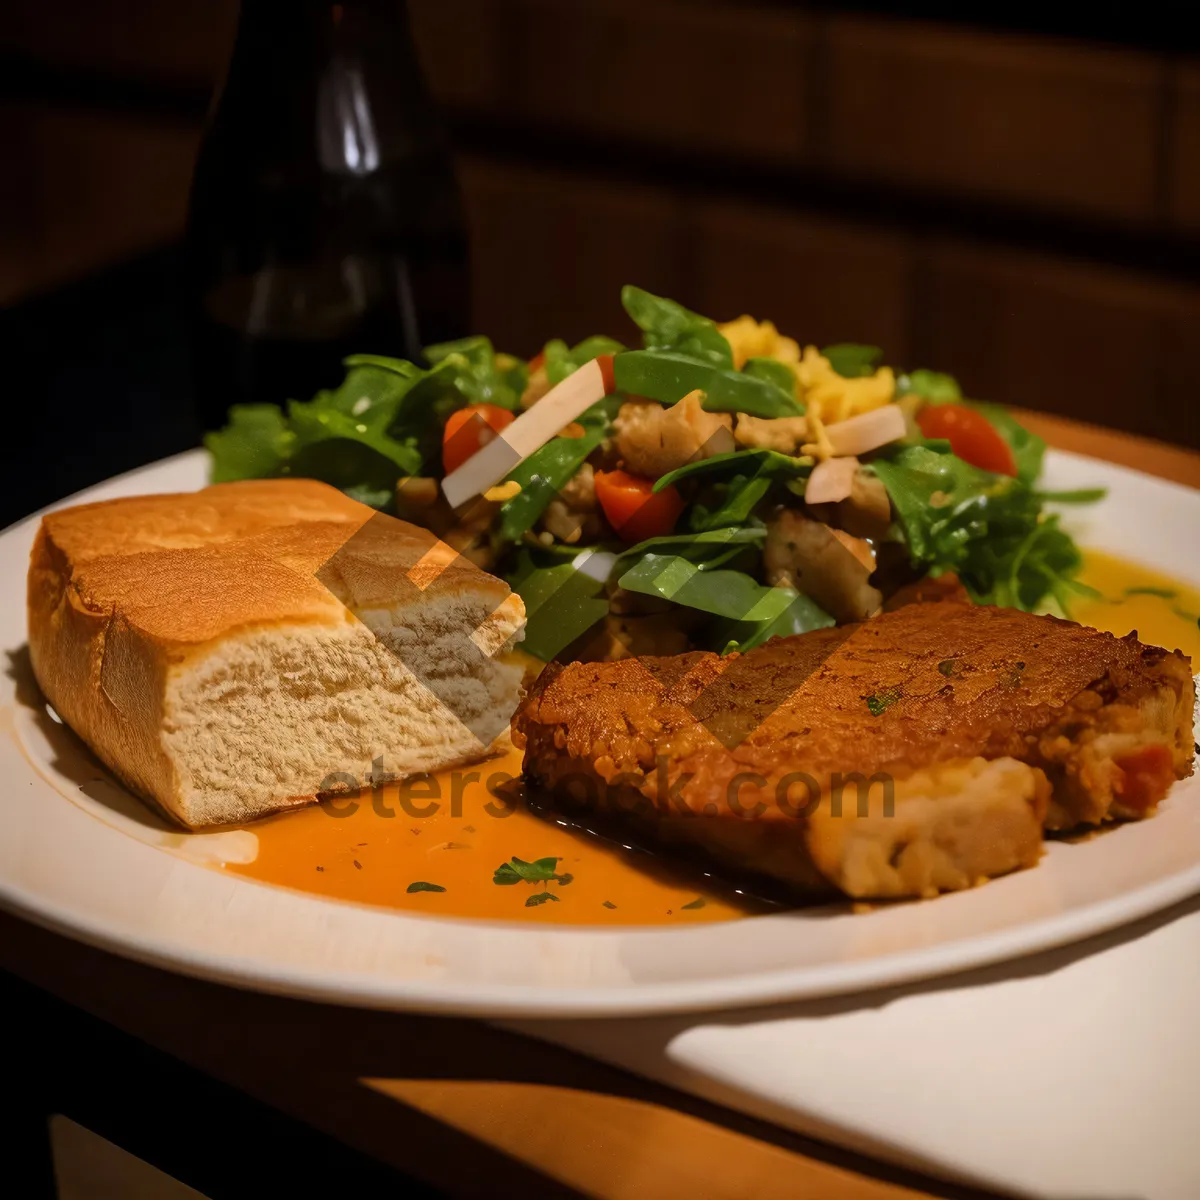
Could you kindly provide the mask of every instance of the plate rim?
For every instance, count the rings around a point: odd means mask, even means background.
[[[180,952],[177,943],[136,932],[123,938],[90,922],[86,914],[63,915],[54,903],[31,903],[0,880],[0,907],[41,927],[118,956],[208,982],[345,1007],[499,1019],[629,1017],[737,1009],[863,993],[935,979],[951,978],[985,966],[1018,961],[1064,946],[1078,944],[1164,910],[1200,892],[1199,865],[1069,912],[981,935],[970,935],[929,948],[900,951],[855,963],[793,967],[714,980],[632,984],[596,989],[490,984],[487,1000],[471,998],[469,984],[448,990],[441,983],[401,978],[372,981],[343,974],[322,976],[319,968],[264,969],[261,958],[198,951]],[[559,927],[538,932],[562,940],[617,930]],[[433,923],[468,919],[426,918]],[[683,937],[697,928],[673,931]]]

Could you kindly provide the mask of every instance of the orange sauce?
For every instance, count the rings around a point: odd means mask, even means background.
[[[503,786],[521,773],[520,754],[513,752],[480,764],[409,784],[405,795],[397,784],[350,799],[266,819],[252,826],[260,841],[257,861],[225,869],[265,882],[342,900],[436,915],[572,925],[682,924],[727,920],[764,910],[764,905],[715,884],[696,869],[669,864],[561,826],[513,803]],[[1200,662],[1200,593],[1154,572],[1097,553],[1089,553],[1082,579],[1100,592],[1100,598],[1076,601],[1071,614],[1078,621],[1121,635],[1136,629],[1143,641],[1180,649]],[[495,870],[514,856],[527,862],[554,857],[556,874],[571,880],[497,885],[493,880]],[[436,884],[445,891],[406,891],[416,882]],[[530,905],[529,899],[547,893],[554,898]],[[489,783],[505,798],[501,801],[488,790]]]
[[[761,906],[716,891],[699,871],[673,870],[659,861],[555,824],[514,803],[503,785],[521,774],[521,753],[513,751],[484,763],[409,783],[409,796],[396,785],[287,814],[270,817],[251,826],[260,839],[257,861],[225,868],[262,881],[340,899],[430,914],[561,924],[611,925],[706,922],[733,919]],[[554,873],[570,882],[495,884],[494,870],[515,857],[529,863],[554,856]],[[446,891],[406,891],[415,882],[436,884]],[[528,905],[529,899],[547,893],[555,898]],[[487,790],[491,781],[501,799]]]

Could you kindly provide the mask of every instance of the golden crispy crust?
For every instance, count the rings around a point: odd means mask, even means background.
[[[156,643],[177,648],[200,646],[235,629],[258,625],[343,620],[342,602],[353,607],[395,603],[407,593],[414,602],[431,587],[432,595],[467,588],[502,603],[509,594],[507,586],[463,560],[427,531],[378,513],[324,484],[309,480],[264,480],[215,485],[195,493],[129,498],[63,510],[44,517],[30,573],[51,572],[52,579],[39,581],[39,598],[61,586],[71,607],[92,614],[114,614]]]
[[[539,679],[513,721],[528,778],[554,792],[588,779],[619,795],[617,809],[638,791],[656,807],[725,819],[722,824],[774,826],[778,837],[806,844],[811,855],[844,833],[830,805],[840,777],[853,772],[901,782],[938,765],[1006,759],[1026,764],[1035,772],[1024,806],[1015,806],[1013,865],[1027,865],[1050,806],[1050,784],[1063,785],[1063,803],[1054,809],[1058,825],[1114,816],[1110,766],[1091,750],[1114,736],[1169,746],[1176,777],[1190,774],[1192,677],[1186,657],[1050,617],[952,602],[911,605],[855,625],[776,640],[741,656],[704,653],[551,667]],[[779,802],[781,781],[800,773],[814,780],[822,801],[807,814]]]
[[[300,479],[244,481],[215,485],[196,492],[139,496],[79,505],[45,515],[41,525],[51,552],[76,565],[98,557],[129,555],[140,550],[202,547],[247,537],[278,527],[317,521],[345,522],[358,527],[371,517],[373,510],[318,481]]]
[[[1190,688],[1190,667],[1185,657],[1061,620],[1012,610],[952,603],[910,605],[864,623],[775,640],[745,655],[720,656],[702,652],[662,659],[646,658],[548,669],[517,714],[516,728],[530,742],[527,760],[540,770],[539,751],[583,761],[611,760],[618,771],[653,765],[654,749],[707,768],[754,770],[769,774],[784,767],[822,774],[845,769],[902,772],[951,758],[1025,756],[1029,737],[1046,729],[1084,689],[1101,683],[1128,700],[1161,686],[1165,677],[1180,689]]]

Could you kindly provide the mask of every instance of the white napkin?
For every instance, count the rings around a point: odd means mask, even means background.
[[[1195,1200],[1200,1196],[1200,902],[1197,898],[1129,927],[1070,947],[924,984],[766,1009],[662,1018],[506,1022],[506,1027],[571,1048],[698,1095],[858,1151],[1008,1195],[1061,1200]]]

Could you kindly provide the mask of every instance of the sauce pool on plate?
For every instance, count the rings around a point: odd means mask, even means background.
[[[228,870],[267,882],[340,899],[436,915],[592,925],[679,923],[730,919],[760,909],[753,902],[737,903],[703,888],[703,875],[676,875],[647,855],[631,852],[540,818],[512,799],[503,786],[521,773],[521,754],[515,750],[477,765],[391,785],[256,822],[260,853],[254,863],[228,866]]]
[[[1095,589],[1098,594],[1096,598],[1081,598],[1072,605],[1071,617],[1081,623],[1122,636],[1135,631],[1142,642],[1181,651],[1193,659],[1193,671],[1200,659],[1200,589],[1190,587],[1156,571],[1134,565],[1100,552],[1084,552],[1085,564],[1079,580]]]
[[[260,850],[252,864],[228,864],[225,869],[256,880],[342,900],[436,915],[575,925],[682,924],[732,919],[767,910],[765,904],[716,884],[695,868],[677,867],[539,817],[515,801],[507,785],[521,774],[521,755],[514,751],[477,765],[371,790],[254,823]],[[1200,662],[1200,592],[1160,574],[1101,553],[1089,552],[1081,579],[1099,594],[1076,601],[1071,616],[1082,623],[1120,635],[1136,630],[1142,641],[1180,650]]]

